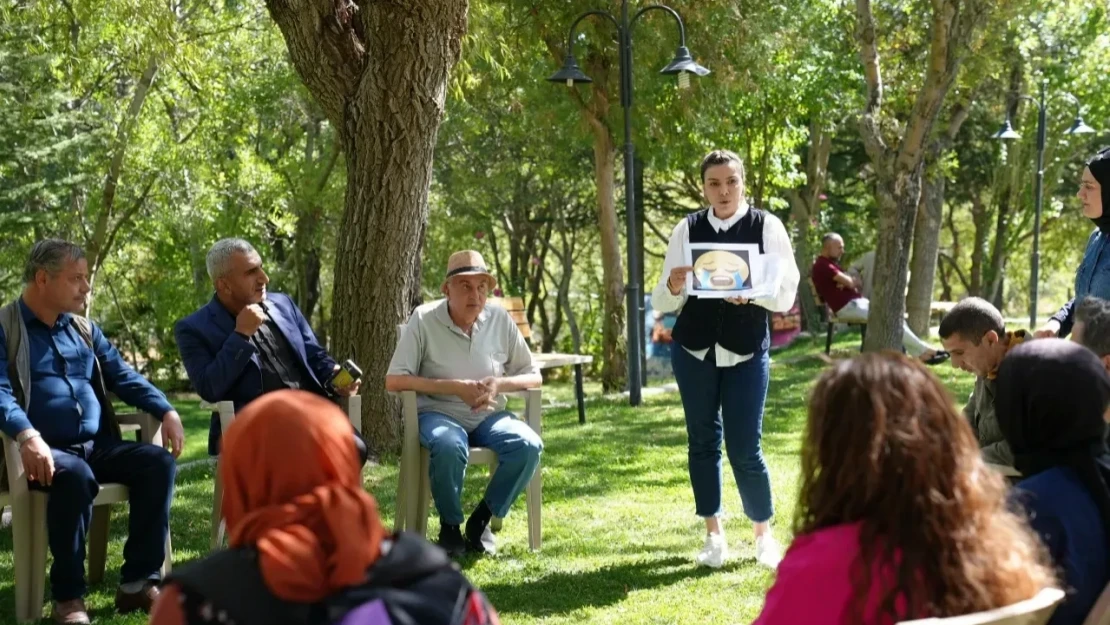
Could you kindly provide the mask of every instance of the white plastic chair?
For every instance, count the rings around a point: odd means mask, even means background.
[[[46,505],[50,493],[30,490],[21,457],[19,444],[0,432],[0,441],[3,445],[8,478],[8,493],[0,493],[0,509],[6,504],[11,506],[14,552],[16,620],[22,622],[34,622],[42,618],[46,583],[47,544]],[[120,483],[100,484],[100,490],[94,501],[93,515],[87,537],[88,553],[87,560],[89,584],[99,583],[104,575],[110,524],[111,504],[128,502],[128,489]],[[115,416],[123,433],[139,431],[141,442],[162,446],[161,422],[148,414],[123,414]],[[172,560],[171,540],[167,534],[165,561],[162,568],[163,578],[170,572]]]
[[[1043,625],[1048,622],[1054,611],[1065,596],[1064,591],[1053,588],[1046,588],[1030,599],[992,610],[960,616],[943,618],[931,618],[900,622],[898,625]]]
[[[420,446],[416,393],[404,390],[401,394],[403,411],[403,436],[400,472],[396,501],[397,510],[395,531],[406,530],[426,536],[431,497],[429,471],[430,457],[428,450]],[[526,502],[530,549],[537,552],[542,546],[542,457],[526,490]],[[530,389],[512,395],[525,397],[524,419],[537,435],[542,436],[541,389]],[[491,479],[496,469],[499,457],[491,450],[484,447],[470,447],[468,465],[482,464],[489,465]],[[495,517],[491,523],[493,530],[500,530],[502,520]]]
[[[211,523],[210,549],[216,549],[224,543],[226,527],[222,515],[222,484],[219,476],[217,455],[214,478],[215,482],[214,486]],[[340,397],[340,403],[354,429],[361,434],[362,430],[362,398],[359,394],[349,397]],[[219,415],[222,432],[227,432],[235,417],[234,403],[230,401],[221,401],[214,406]],[[211,407],[211,404],[202,404],[202,408]]]

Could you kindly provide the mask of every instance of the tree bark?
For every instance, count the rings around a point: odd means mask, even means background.
[[[990,226],[989,221],[990,215],[989,208],[982,200],[982,196],[977,193],[973,199],[971,208],[973,228],[973,234],[971,254],[971,265],[968,280],[968,295],[978,297],[983,296],[984,272],[984,261]]]
[[[414,0],[405,3],[337,2],[330,0],[267,0],[268,10],[284,35],[292,64],[338,134],[345,154],[348,172],[344,214],[337,243],[332,318],[332,355],[338,359],[354,358],[364,369],[363,433],[374,453],[395,448],[399,438],[398,402],[384,392],[384,376],[397,342],[397,326],[407,318],[413,302],[420,299],[420,255],[428,213],[427,201],[436,136],[443,114],[450,71],[458,60],[467,22],[468,0]]]
[[[856,0],[856,36],[867,89],[866,103],[860,118],[861,138],[875,169],[879,227],[875,277],[865,350],[898,349],[901,345],[909,255],[908,246],[913,237],[922,186],[926,143],[944,100],[957,74],[976,27],[982,21],[986,0],[932,0],[930,43],[923,86],[917,92],[911,112],[896,146],[888,146],[884,128],[893,125],[886,121],[883,109],[883,85],[877,41],[876,25],[869,0]]]
[[[913,247],[910,270],[909,290],[907,296],[907,308],[909,325],[918,336],[925,337],[929,334],[933,288],[939,250],[940,232],[945,193],[946,179],[942,172],[934,172],[933,176],[927,179],[915,227]]]
[[[812,224],[819,218],[821,207],[821,194],[826,184],[828,163],[831,150],[832,133],[823,127],[819,121],[820,115],[814,114],[810,123],[810,142],[806,154],[805,165],[806,181],[801,187],[786,190],[785,194],[791,208],[791,216],[796,228],[794,244],[795,260],[801,273],[801,284],[798,295],[801,302],[803,326],[808,332],[815,332],[819,325],[819,315],[817,303],[809,283],[814,256],[812,246]]]

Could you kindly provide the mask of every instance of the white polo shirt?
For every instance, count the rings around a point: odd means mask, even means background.
[[[469,336],[450,319],[446,298],[419,306],[409,318],[391,361],[387,374],[416,376],[431,379],[452,379],[479,380],[489,376],[508,377],[539,372],[523,336],[509,313],[500,306],[487,304],[475,323]],[[476,413],[457,396],[417,394],[418,412],[437,412],[455,418],[469,433],[490,415],[505,408],[507,398],[502,394],[498,395],[495,409],[484,409]]]

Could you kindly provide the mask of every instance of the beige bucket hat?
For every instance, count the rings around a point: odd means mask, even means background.
[[[481,275],[486,277],[491,290],[496,287],[497,282],[494,276],[489,272],[482,256],[479,252],[472,250],[467,250],[454,253],[449,257],[445,279],[449,279],[456,276],[465,275]]]

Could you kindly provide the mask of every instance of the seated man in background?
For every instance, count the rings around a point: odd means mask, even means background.
[[[1072,330],[1072,340],[1086,347],[1095,353],[1101,360],[1110,373],[1110,301],[1092,297],[1088,297],[1081,301],[1076,314],[1076,321]]]
[[[939,332],[943,345],[950,352],[953,366],[976,375],[975,387],[963,411],[977,437],[985,461],[996,465],[1013,466],[1014,458],[999,426],[996,410],[996,388],[995,381],[1000,364],[1009,350],[1030,338],[1025,330],[1006,331],[1002,315],[993,305],[981,298],[969,297],[957,303],[941,322]]]
[[[442,291],[446,298],[418,307],[409,318],[388,369],[385,389],[390,392],[416,391],[418,400],[420,443],[430,451],[429,485],[440,519],[439,544],[454,557],[467,549],[480,553],[496,551],[489,525],[492,516],[504,518],[535,472],[543,446],[538,434],[507,410],[504,393],[538,387],[543,382],[526,343],[510,314],[501,307],[486,304],[487,295],[497,285],[478,252],[464,251],[451,255]],[[460,527],[463,521],[461,494],[470,446],[487,447],[498,455],[498,465],[481,501],[466,522],[465,541]]]
[[[181,453],[185,438],[180,417],[157,388],[129,367],[95,324],[82,315],[90,288],[86,255],[79,246],[65,241],[49,239],[34,244],[25,269],[23,296],[0,309],[0,430],[18,442],[30,489],[50,492],[46,513],[47,540],[53,557],[49,578],[53,600],[52,617],[59,624],[86,624],[90,622],[83,599],[87,589],[84,569],[85,541],[100,483],[121,483],[129,489],[128,536],[114,607],[121,613],[149,611],[159,592],[160,569],[164,561],[176,467],[174,458]],[[109,393],[162,421],[163,435],[174,453],[149,444],[123,441],[109,398]]]
[[[201,398],[208,402],[233,401],[236,411],[262,394],[283,389],[304,390],[329,399],[358,394],[359,381],[337,390],[330,382],[340,367],[320,345],[301,311],[287,295],[267,291],[269,279],[263,268],[260,256],[250,243],[241,239],[230,238],[217,241],[207,255],[205,264],[216,291],[209,303],[176,324],[174,330],[175,339],[190,381]],[[218,456],[221,431],[219,415],[214,413],[211,420],[208,452]],[[359,433],[355,433],[355,443],[364,462],[367,457],[367,448]]]
[[[860,290],[863,286],[862,278],[854,277],[845,272],[838,263],[844,252],[845,246],[841,235],[830,233],[823,236],[821,253],[817,258],[811,270],[811,278],[818,294],[840,321],[866,323],[869,315],[869,300],[861,294]],[[903,346],[910,355],[918,358],[927,365],[934,365],[944,362],[950,356],[945,352],[931,347],[916,336],[907,324],[903,323]]]

